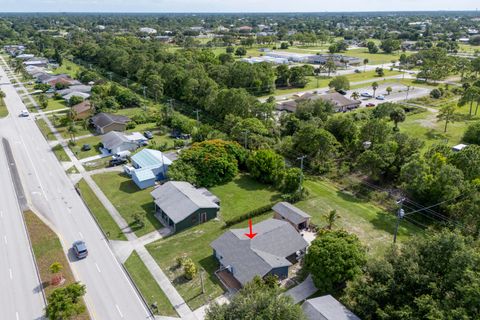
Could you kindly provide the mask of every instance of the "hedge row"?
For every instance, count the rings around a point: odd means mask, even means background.
[[[225,227],[229,227],[233,225],[241,222],[246,220],[263,214],[273,209],[271,208],[277,203],[275,202],[276,203],[271,203],[267,205],[257,208],[246,213],[229,220],[225,221]]]

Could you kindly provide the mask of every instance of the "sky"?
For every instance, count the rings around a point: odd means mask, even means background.
[[[339,1],[321,0],[191,0],[0,0],[0,12],[322,12],[383,11],[426,11],[449,10],[476,10],[480,5],[480,0],[402,0],[391,1],[385,0],[345,0]]]

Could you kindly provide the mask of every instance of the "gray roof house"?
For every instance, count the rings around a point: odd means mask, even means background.
[[[172,229],[173,232],[178,232],[188,228],[205,222],[216,217],[219,210],[220,200],[207,190],[203,188],[198,189],[189,183],[181,181],[169,181],[153,190],[151,194],[154,199],[155,207],[155,216],[166,226]]]
[[[102,136],[102,141],[103,147],[113,154],[116,154],[123,151],[132,151],[136,150],[140,145],[134,141],[132,141],[126,137],[126,135],[120,132],[115,131],[111,131],[106,134]]]
[[[95,128],[98,133],[103,134],[107,133],[111,131],[125,131],[127,123],[131,121],[128,117],[120,115],[116,115],[107,113],[100,113],[90,118],[90,122]]]
[[[287,202],[280,202],[271,207],[274,212],[274,218],[280,220],[285,220],[292,224],[297,230],[297,231],[302,230],[308,228],[311,216],[295,206]]]
[[[306,300],[302,305],[302,308],[308,320],[360,320],[360,318],[355,315],[342,304],[330,295],[320,297]]]
[[[281,279],[289,277],[290,267],[298,262],[299,257],[301,257],[306,250],[308,244],[290,223],[275,219],[269,219],[253,225],[253,232],[258,233],[252,240],[244,234],[249,232],[248,228],[242,229],[231,229],[215,240],[210,245],[213,249],[213,253],[220,264],[220,269],[216,272],[220,279],[227,287],[231,287],[227,282],[233,282],[227,278],[232,277],[242,286],[253,279],[256,276],[264,277],[270,274],[276,275]]]

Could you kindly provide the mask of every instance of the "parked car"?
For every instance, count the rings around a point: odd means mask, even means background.
[[[126,159],[124,160],[128,159],[128,158],[131,154],[131,152],[127,150],[123,151],[121,151],[117,153],[112,156],[112,159]]]
[[[342,95],[346,95],[347,93],[345,90],[341,89],[337,90],[336,91]]]
[[[109,161],[109,167],[112,167],[120,165],[127,163],[127,160],[124,158],[114,158]]]
[[[87,151],[91,150],[91,145],[89,144],[83,144],[82,148],[80,149],[83,151]]]
[[[371,94],[367,92],[363,92],[362,94],[361,92],[361,97],[371,98],[373,96]]]
[[[375,107],[375,104],[373,103],[370,103],[366,104],[366,107]]]
[[[73,243],[73,250],[77,258],[80,259],[86,258],[88,255],[88,251],[86,245],[84,241],[83,241],[80,240]]]
[[[146,131],[142,134],[148,139],[152,139],[153,137],[153,135],[151,131]]]
[[[21,111],[20,116],[23,117],[28,117],[29,115],[29,111],[25,109]]]
[[[385,100],[385,97],[383,95],[379,95],[375,98],[378,100]]]

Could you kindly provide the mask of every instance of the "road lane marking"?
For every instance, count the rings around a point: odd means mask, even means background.
[[[12,269],[9,269],[10,280],[11,279],[13,279]]]
[[[19,314],[20,313],[16,312],[16,320],[19,320]]]
[[[0,211],[0,218],[3,218],[3,211]]]
[[[5,234],[4,239],[5,244],[8,244],[7,237]]]
[[[121,317],[122,319],[123,317],[123,315],[118,305],[116,303],[115,307],[116,305],[117,310]]]
[[[99,273],[101,273],[100,269],[97,263],[95,263],[95,265]]]
[[[79,235],[81,239],[83,239],[83,235],[80,231],[79,234]]]

